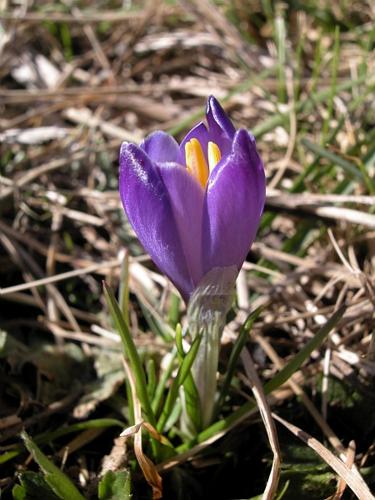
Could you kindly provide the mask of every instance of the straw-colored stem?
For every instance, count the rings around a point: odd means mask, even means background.
[[[192,370],[194,379],[199,395],[201,406],[201,419],[203,428],[207,427],[211,422],[215,402],[217,382],[217,375],[221,335],[225,324],[226,315],[231,305],[235,280],[238,273],[236,266],[222,268],[215,268],[205,275],[190,300],[188,310],[189,329],[193,338],[200,333],[202,338]]]

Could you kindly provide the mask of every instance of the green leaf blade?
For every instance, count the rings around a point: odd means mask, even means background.
[[[126,470],[120,471],[108,471],[100,481],[98,487],[98,496],[99,500],[130,500],[132,495],[131,494],[131,479],[130,472]]]
[[[141,403],[143,409],[147,416],[149,422],[154,426],[156,425],[156,420],[151,405],[148,392],[145,373],[135,345],[127,325],[120,308],[112,292],[104,282],[104,294],[113,320],[122,340],[125,355],[129,360],[135,381],[137,395]]]
[[[46,481],[56,495],[63,500],[84,500],[84,498],[76,487],[72,482],[39,448],[28,435],[25,431],[20,434],[26,447],[40,467],[44,475]]]

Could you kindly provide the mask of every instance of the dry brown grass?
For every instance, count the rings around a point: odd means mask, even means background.
[[[346,457],[346,442],[356,438],[329,419],[334,403],[329,391],[332,380],[340,381],[351,393],[365,397],[375,409],[373,386],[375,373],[374,318],[375,296],[375,248],[374,123],[373,94],[374,90],[373,9],[370,2],[339,3],[331,13],[336,21],[325,21],[302,7],[297,12],[277,4],[274,26],[260,4],[232,1],[215,6],[207,0],[168,3],[160,1],[134,5],[131,11],[107,10],[105,2],[88,11],[89,4],[69,7],[64,2],[9,5],[0,16],[0,169],[0,327],[19,342],[15,365],[6,355],[1,373],[4,384],[0,424],[3,452],[14,449],[14,438],[23,426],[36,433],[51,427],[55,412],[89,418],[102,402],[81,408],[83,387],[54,400],[38,400],[42,375],[48,377],[39,361],[32,360],[36,383],[24,379],[22,352],[37,339],[63,349],[66,342],[74,341],[88,359],[96,359],[98,347],[116,350],[119,343],[108,319],[101,291],[101,279],[117,286],[121,271],[124,247],[130,256],[129,275],[130,292],[129,317],[138,346],[162,356],[170,347],[150,330],[139,305],[146,307],[167,331],[173,331],[166,321],[174,300],[172,287],[142,252],[123,214],[117,192],[117,157],[121,140],[137,142],[154,129],[171,130],[180,137],[200,116],[208,93],[220,98],[235,124],[254,130],[270,184],[264,226],[239,279],[235,316],[226,329],[225,342],[231,342],[250,307],[266,305],[249,342],[262,380],[269,379],[304,344],[339,306],[346,305],[345,315],[321,351],[316,353],[273,402],[277,407],[296,395],[318,425],[318,431],[340,458]],[[374,465],[373,426],[351,460],[359,467]],[[86,489],[101,469],[85,466],[79,482]],[[71,462],[76,466],[85,454],[86,444],[98,434],[82,439]],[[0,483],[7,490],[14,484],[11,461]],[[334,51],[334,25],[341,26],[339,53]],[[246,397],[246,382],[242,376],[235,398]],[[339,482],[335,498],[340,498],[345,487]],[[316,12],[330,14],[323,1]],[[109,392],[108,397],[116,393],[121,377]],[[26,468],[28,463],[22,459],[16,467]],[[12,365],[17,375],[12,382]]]

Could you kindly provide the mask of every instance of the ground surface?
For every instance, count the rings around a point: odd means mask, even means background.
[[[349,488],[344,491],[346,472],[336,473],[326,449],[355,463],[369,487],[375,489],[375,348],[370,339],[374,327],[375,225],[375,38],[373,1],[258,2],[193,0],[140,2],[2,2],[0,14],[0,381],[0,487],[4,498],[68,498],[50,486],[45,464],[42,473],[23,446],[19,433],[24,428],[45,454],[73,481],[85,498],[98,498],[97,483],[107,470],[114,471],[121,487],[112,496],[102,488],[101,498],[127,498],[125,471],[131,470],[133,498],[151,498],[151,491],[136,466],[131,439],[117,438],[130,421],[119,342],[102,293],[103,278],[115,291],[119,281],[125,248],[131,258],[126,279],[130,291],[127,311],[132,333],[152,380],[150,359],[154,360],[157,376],[166,368],[162,358],[171,350],[173,329],[186,312],[171,286],[142,251],[122,212],[117,191],[118,151],[122,140],[137,142],[156,128],[169,131],[179,139],[203,115],[205,100],[210,93],[220,99],[236,126],[252,129],[266,168],[268,184],[267,206],[257,238],[241,273],[222,348],[220,382],[224,376],[234,340],[248,312],[259,305],[265,306],[248,336],[246,348],[252,355],[262,382],[266,383],[307,344],[341,305],[343,316],[288,383],[272,393],[272,411],[322,442],[324,459],[318,456],[311,441],[297,439],[285,425],[277,424],[282,458],[279,498],[294,499],[352,498]],[[264,491],[273,458],[265,430],[257,412],[222,428],[221,439],[194,450],[161,468],[165,499],[252,498]],[[220,420],[245,404],[251,396],[247,374],[239,361]],[[176,446],[184,444],[176,429],[167,434]],[[107,476],[111,489],[116,481]]]

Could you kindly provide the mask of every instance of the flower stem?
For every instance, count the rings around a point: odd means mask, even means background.
[[[202,338],[192,369],[193,376],[199,395],[201,406],[203,429],[211,423],[215,403],[217,383],[217,375],[221,335],[224,327],[227,313],[231,305],[234,286],[238,271],[236,266],[222,268],[215,268],[205,275],[194,292],[189,302],[188,311],[189,331],[193,338],[200,334]]]

